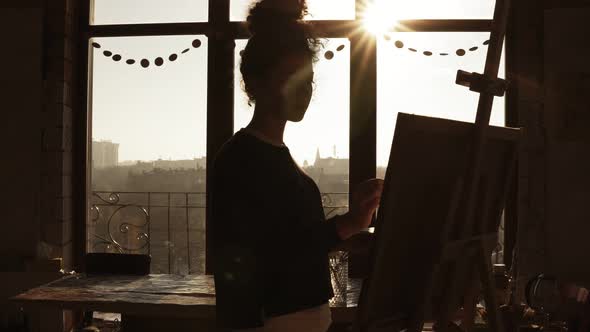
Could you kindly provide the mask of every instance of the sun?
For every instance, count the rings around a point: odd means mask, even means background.
[[[395,15],[394,1],[390,0],[371,0],[373,1],[368,1],[363,16],[363,24],[366,30],[376,35],[381,35],[393,29],[398,24],[398,19]]]

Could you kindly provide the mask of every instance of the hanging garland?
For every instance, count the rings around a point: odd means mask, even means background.
[[[111,58],[114,62],[119,62],[124,58],[119,54],[115,54],[108,50],[103,50],[103,56]],[[329,50],[324,53],[324,58],[331,61],[335,56],[335,51]],[[158,57],[154,59],[154,63],[157,67],[161,67],[165,62],[164,58]],[[143,68],[147,68],[151,65],[150,60],[144,58],[140,60],[140,64]],[[192,48],[198,48],[203,44],[199,38],[192,41]],[[178,60],[179,55],[175,53],[171,53],[168,58],[169,63]],[[468,52],[464,49],[456,49],[455,54],[460,57],[465,56]],[[394,44],[398,49],[402,49],[405,47],[405,43],[401,40],[396,40]],[[426,50],[420,53],[426,56],[432,56],[435,54],[431,51]],[[135,59],[130,58],[125,60],[128,65],[132,65],[136,63]],[[342,44],[336,48],[336,52],[341,52],[346,46]],[[102,47],[99,43],[93,42],[92,46],[97,49],[101,49]],[[474,46],[468,49],[469,52],[474,52],[478,50],[479,46]],[[407,49],[411,52],[416,53],[420,52],[417,49],[409,47]],[[392,41],[391,37],[387,34],[382,37],[387,41]],[[185,54],[189,52],[191,48],[186,48],[180,54]],[[451,54],[443,52],[444,53],[438,53],[439,56],[447,56]],[[483,41],[484,46],[489,45],[490,40]],[[244,51],[240,51],[240,56],[242,56]]]
[[[325,59],[330,60],[334,59],[335,53],[331,50],[327,50],[324,54]],[[460,57],[465,56],[468,52],[464,49],[457,49],[455,52],[456,55]],[[405,46],[404,42],[399,40],[395,40],[394,45],[399,49],[403,49]],[[426,56],[432,56],[435,54],[431,51],[426,50],[421,53]],[[469,52],[476,52],[479,48],[478,46],[474,46],[468,49]],[[415,53],[419,53],[417,49],[409,47],[407,49],[411,52]],[[384,35],[384,39],[387,41],[393,41],[389,35]],[[341,45],[335,50],[342,51],[345,47],[345,45]],[[438,53],[439,56],[446,56],[450,55],[450,53]],[[484,47],[485,46],[489,45],[490,40],[487,40],[483,42]]]
[[[113,54],[113,52],[108,50],[104,50],[103,55],[110,58],[115,62],[119,62],[124,58],[119,54]],[[157,67],[161,67],[165,62],[164,58],[158,57],[154,59],[154,63]],[[144,68],[148,68],[150,65],[150,60],[144,58],[140,60],[140,65]],[[196,39],[192,41],[192,48],[199,48],[202,44],[201,39]],[[168,61],[173,62],[178,59],[179,55],[175,53],[169,54]],[[128,65],[132,65],[137,62],[134,58],[130,58],[125,60]],[[93,42],[92,46],[97,49],[101,49],[102,47],[99,43]],[[189,52],[191,48],[186,48],[180,53],[185,54]]]
[[[457,49],[455,52],[456,55],[461,57],[466,55],[467,51],[464,49]],[[394,43],[395,46],[400,49],[404,48],[405,44],[401,41],[397,39]],[[431,56],[435,54],[431,51],[426,50],[421,53],[426,56]],[[469,47],[468,51],[473,52],[477,51],[479,48],[478,46],[474,46],[470,48]],[[413,48],[408,48],[408,50],[412,52],[416,53],[420,52],[417,49]],[[384,35],[384,39],[387,41],[391,41],[392,40],[390,36],[388,35]],[[438,53],[439,56],[446,56],[450,55],[450,53]],[[489,44],[489,40],[483,41],[483,45],[486,46]]]

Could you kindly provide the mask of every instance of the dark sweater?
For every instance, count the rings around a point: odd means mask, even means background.
[[[247,133],[240,131],[226,143],[214,161],[211,196],[212,230],[217,319],[221,326],[236,329],[263,326],[265,318],[282,315],[325,304],[333,295],[330,279],[328,251],[340,241],[334,222],[325,220],[320,192],[313,180],[302,172],[293,160],[287,147],[279,147],[266,143]]]

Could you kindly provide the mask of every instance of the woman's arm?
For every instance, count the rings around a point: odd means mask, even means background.
[[[333,250],[337,245],[369,227],[374,213],[379,204],[383,185],[383,181],[379,179],[373,179],[361,183],[358,188],[352,195],[352,203],[349,212],[334,217],[324,222],[308,223],[306,227],[294,226],[295,228],[289,231],[298,238],[305,238],[309,241],[300,245],[310,246],[321,252]]]
[[[365,229],[367,229],[370,225],[375,211],[379,205],[383,188],[383,180],[379,179],[371,179],[360,184],[357,189],[352,195],[352,200],[349,212],[341,216],[335,218],[336,228],[340,239],[345,240]]]

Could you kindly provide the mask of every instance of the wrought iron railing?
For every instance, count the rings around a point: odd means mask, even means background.
[[[97,191],[92,193],[90,222],[87,226],[88,232],[88,252],[143,253],[152,255],[152,273],[196,274],[204,273],[205,247],[205,193],[201,192],[117,192]],[[327,218],[344,213],[348,210],[348,193],[322,193],[322,200]],[[492,256],[493,263],[503,263],[503,237],[504,223],[500,228],[500,240]]]
[[[139,253],[152,255],[152,273],[173,273],[177,274],[204,273],[205,245],[205,217],[206,197],[204,192],[118,192],[96,191],[91,194],[90,222],[87,226],[88,234],[88,252]],[[326,217],[347,212],[348,207],[348,193],[321,193]]]

